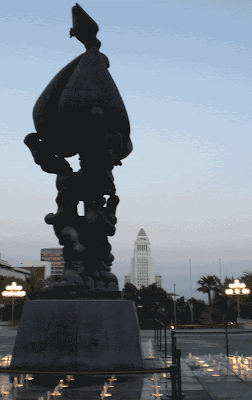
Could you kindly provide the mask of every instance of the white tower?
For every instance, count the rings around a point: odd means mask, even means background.
[[[130,279],[131,283],[135,285],[138,289],[144,286],[146,287],[156,282],[155,281],[155,271],[154,260],[151,256],[150,242],[143,228],[141,228],[134,244],[135,245],[133,258],[131,260],[131,264]]]

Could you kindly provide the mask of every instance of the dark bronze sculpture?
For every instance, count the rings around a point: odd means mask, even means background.
[[[52,79],[35,104],[33,112],[34,124],[37,132],[27,135],[24,141],[31,151],[35,161],[45,172],[57,174],[56,182],[58,211],[54,214],[48,214],[45,218],[46,223],[52,225],[60,244],[64,246],[63,251],[65,266],[62,277],[62,281],[47,292],[59,297],[86,297],[90,298],[103,297],[115,298],[120,296],[117,277],[111,273],[111,266],[114,259],[107,237],[115,235],[115,225],[117,221],[115,214],[119,199],[116,193],[112,171],[115,165],[122,165],[121,161],[131,153],[130,126],[126,110],[118,90],[108,70],[109,66],[109,59],[99,51],[101,43],[96,37],[99,27],[77,3],[72,9],[73,27],[70,31],[70,37],[74,36],[85,45],[86,51],[67,65]],[[81,169],[74,173],[66,158],[79,154]],[[84,216],[78,216],[77,206],[81,200],[84,204]]]
[[[144,363],[140,340],[140,333],[136,307],[133,301],[122,299],[116,276],[111,273],[111,266],[114,258],[107,237],[115,235],[116,209],[119,201],[114,184],[112,172],[115,165],[121,165],[121,160],[130,154],[132,147],[129,135],[130,129],[127,113],[117,88],[108,71],[109,61],[99,50],[101,44],[96,37],[98,26],[77,3],[72,9],[73,27],[70,32],[70,36],[74,36],[85,45],[86,51],[62,69],[52,80],[41,95],[34,106],[33,115],[36,132],[26,136],[25,143],[31,151],[35,161],[46,172],[56,174],[57,197],[58,211],[54,214],[48,214],[45,218],[46,223],[51,224],[63,248],[65,266],[61,282],[55,284],[40,293],[40,298],[25,302],[12,354],[11,369],[35,373],[33,371],[43,372],[71,374],[78,372],[138,371],[144,369]],[[75,173],[65,158],[79,154],[81,168]],[[84,203],[84,216],[78,216],[77,205],[80,201]]]

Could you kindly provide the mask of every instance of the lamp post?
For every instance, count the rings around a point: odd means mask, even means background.
[[[190,309],[191,315],[191,323],[195,322],[194,321],[193,310],[193,304],[192,299],[191,301],[189,298],[188,303]]]
[[[14,298],[17,297],[24,297],[26,294],[26,292],[21,289],[24,288],[20,285],[19,287],[16,283],[17,282],[12,282],[11,285],[7,285],[5,288],[6,290],[2,292],[1,291],[2,296],[7,297],[12,297],[12,327],[14,327]]]
[[[176,296],[174,296],[174,324],[176,328],[177,319],[176,316]],[[174,284],[174,295],[176,290],[176,284]]]
[[[238,311],[238,315],[237,320],[240,319],[240,307],[239,296],[242,295],[248,294],[250,293],[250,289],[246,288],[246,286],[244,283],[240,283],[240,281],[239,280],[235,280],[233,284],[229,284],[229,289],[226,289],[225,292],[228,295],[237,295]]]
[[[174,322],[175,327],[176,327],[177,319],[176,303],[176,297],[180,297],[181,296],[175,293],[176,285],[175,283],[174,286],[174,293],[167,293],[167,295],[172,297],[174,304],[174,321],[171,322]]]

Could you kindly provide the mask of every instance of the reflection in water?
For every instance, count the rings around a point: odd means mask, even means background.
[[[9,376],[2,374],[0,377],[0,383],[2,384],[5,394],[1,396],[4,400],[25,400],[23,399],[36,400],[40,399],[49,400],[57,398],[64,400],[68,399],[82,400],[86,398],[97,400],[111,396],[123,399],[140,400],[147,397],[143,393],[143,387],[145,381],[145,388],[148,392],[148,397],[151,398],[150,394],[156,394],[155,398],[162,396],[158,391],[158,387],[152,388],[154,382],[149,379],[153,376],[149,374],[143,375],[116,375],[109,377],[105,375],[99,376],[84,376],[78,375],[63,377],[47,375],[41,376],[34,375],[34,380],[26,380],[23,376],[23,386],[20,385],[20,373],[13,378],[13,384],[15,381],[15,387],[9,383]],[[56,381],[56,386],[51,385]],[[68,384],[64,383],[68,380]],[[99,396],[103,393],[103,396]]]
[[[164,395],[162,393],[161,395],[158,391],[158,386],[155,386],[155,393],[154,394],[150,394],[153,396],[157,398],[161,397],[162,396]]]
[[[0,366],[3,367],[9,367],[12,359],[12,355],[11,354],[7,354],[7,355],[1,358],[0,362]]]
[[[107,382],[105,382],[103,388],[102,392],[101,393],[102,398],[108,397],[112,396],[112,394],[107,392],[107,391],[109,387]]]
[[[8,375],[2,375],[1,378],[1,397],[4,399],[8,399],[12,397],[9,397],[11,394],[12,385],[10,384]]]
[[[211,356],[212,355],[207,355],[199,357],[193,356],[189,353],[189,355],[185,362],[191,365],[199,368],[203,375],[210,375],[213,377],[219,377],[221,373],[225,373],[225,375],[231,374],[229,375],[235,374],[245,381],[252,381],[252,356],[248,357],[238,356],[237,351],[236,354],[228,357],[224,356],[223,354]]]
[[[55,396],[61,396],[62,394],[62,387],[60,385],[59,383],[57,386],[56,385],[52,393],[49,392],[50,395]]]
[[[158,380],[159,380],[157,375],[156,372],[150,380],[154,381],[154,386],[151,387],[156,387],[157,385]],[[158,387],[160,387],[159,385]]]

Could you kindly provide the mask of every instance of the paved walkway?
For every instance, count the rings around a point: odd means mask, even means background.
[[[220,355],[213,355],[215,356],[195,357],[188,357],[183,359],[183,364],[190,368],[193,379],[196,379],[205,391],[207,391],[211,399],[217,400],[235,400],[239,399],[250,400],[252,399],[252,358],[248,357],[244,358],[232,356],[228,358]]]

